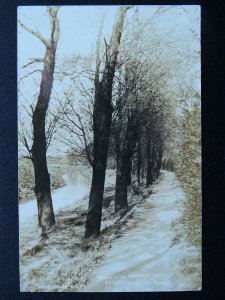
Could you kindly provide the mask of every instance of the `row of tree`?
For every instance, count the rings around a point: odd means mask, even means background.
[[[44,59],[35,59],[29,62],[25,67],[34,63],[44,62],[41,78],[41,82],[36,104],[30,107],[30,115],[32,119],[31,138],[30,142],[25,127],[21,123],[20,140],[27,151],[27,155],[33,162],[35,177],[35,190],[38,206],[38,222],[44,234],[55,225],[55,220],[52,203],[50,185],[50,177],[48,172],[46,154],[50,142],[54,140],[67,145],[73,149],[85,154],[92,169],[92,181],[85,230],[85,238],[97,237],[100,233],[106,169],[108,157],[114,157],[116,165],[115,211],[126,210],[128,206],[127,195],[128,188],[135,179],[140,186],[144,181],[145,186],[150,186],[159,175],[162,164],[167,168],[171,168],[171,162],[168,156],[165,160],[165,154],[170,152],[170,140],[177,134],[175,113],[173,97],[173,90],[168,88],[171,69],[175,67],[173,59],[167,60],[170,53],[162,54],[160,47],[169,42],[170,37],[166,36],[159,40],[157,36],[146,31],[146,26],[154,27],[154,18],[170,8],[158,8],[148,24],[140,22],[138,10],[128,6],[123,6],[118,8],[118,13],[109,42],[104,38],[102,32],[102,23],[96,43],[96,51],[94,57],[85,57],[75,56],[68,58],[55,70],[55,61],[59,32],[58,7],[49,7],[48,12],[51,23],[51,35],[48,41],[43,38],[39,32],[29,29],[20,21],[22,27],[37,37],[46,46],[46,53]],[[55,94],[54,98],[57,108],[53,111],[48,110],[52,89],[53,77],[65,87],[60,95]],[[134,10],[132,24],[125,32],[124,28],[125,17],[129,10]]]

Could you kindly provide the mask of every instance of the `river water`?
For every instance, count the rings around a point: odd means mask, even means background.
[[[62,208],[68,207],[82,200],[86,196],[87,196],[90,190],[90,169],[84,166],[80,165],[75,165],[75,166],[64,164],[62,168],[64,172],[63,177],[66,181],[67,185],[52,192],[52,197],[54,212]],[[19,223],[21,224],[34,217],[37,213],[37,204],[36,199],[31,199],[24,203],[19,204]]]

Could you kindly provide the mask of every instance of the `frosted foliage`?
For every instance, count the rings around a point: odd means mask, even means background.
[[[117,292],[192,291],[201,290],[201,148],[200,33],[200,6],[147,5],[127,6],[65,6],[58,10],[58,21],[54,24],[50,22],[46,6],[22,6],[18,8],[18,84],[19,206],[20,292]],[[35,181],[32,161],[33,125],[32,118],[39,93],[45,53],[45,43],[51,32],[51,26],[55,27],[56,51],[53,85],[46,118],[45,129],[48,171],[50,175],[52,201],[56,222],[49,232],[41,235],[38,226],[38,213],[34,190]],[[87,214],[93,203],[88,204],[92,183],[93,156],[95,129],[109,119],[101,119],[102,113],[95,104],[98,87],[101,97],[112,93],[112,118],[104,193],[100,233],[98,238],[84,239]],[[129,162],[120,165],[119,154],[124,154],[129,149],[131,167],[124,176],[123,188],[126,183],[128,207],[115,212],[115,197],[118,193],[118,174],[122,175]],[[46,219],[49,211],[45,210],[41,218]],[[131,186],[126,182],[130,174]],[[98,202],[101,197],[95,197]],[[96,215],[101,215],[100,209]]]

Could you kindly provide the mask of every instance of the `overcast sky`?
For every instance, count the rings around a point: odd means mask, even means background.
[[[60,37],[57,49],[57,55],[56,66],[58,61],[67,55],[76,54],[86,55],[94,52],[97,36],[102,18],[104,17],[103,35],[107,40],[110,37],[118,8],[118,6],[108,5],[110,6],[61,6],[58,14],[60,25]],[[167,32],[172,37],[174,44],[180,52],[188,55],[193,53],[193,50],[200,50],[200,42],[195,40],[191,32],[194,30],[199,36],[200,32],[200,6],[189,6],[162,6],[163,9],[171,8],[164,13],[157,17],[156,21],[158,30],[162,32]],[[32,58],[44,58],[45,47],[38,38],[25,30],[18,24],[18,79],[28,74],[30,70],[41,68],[41,64],[32,65],[28,68],[22,69],[21,66],[25,65]],[[50,35],[50,24],[46,6],[20,6],[18,9],[18,18],[28,27],[39,31],[47,40]],[[140,20],[150,19],[159,6],[155,5],[138,5],[129,10],[126,15],[126,22],[129,23],[136,7],[138,7]],[[33,81],[40,81],[40,73],[35,73],[20,82],[20,90],[31,99],[31,93],[35,88]],[[200,55],[198,61],[195,65],[191,66],[192,70],[187,68],[184,54],[183,65],[183,74],[190,74],[195,71],[199,76],[192,79],[196,89],[200,90]],[[149,26],[147,30],[152,30]],[[167,52],[167,49],[162,50]]]
[[[68,55],[75,54],[86,55],[95,51],[96,40],[102,18],[104,17],[103,35],[107,40],[110,37],[117,12],[118,6],[108,5],[110,6],[99,6],[61,6],[58,14],[60,25],[60,37],[57,49],[57,58],[56,62]],[[192,54],[194,50],[200,50],[200,42],[193,38],[192,31],[200,35],[200,6],[163,6],[164,9],[171,8],[156,18],[158,31],[166,32],[173,38],[176,46],[181,53]],[[44,58],[45,47],[40,40],[22,28],[18,24],[18,79],[27,74],[30,69],[37,67],[33,65],[28,69],[21,68],[24,64],[28,63],[31,58]],[[18,18],[28,27],[32,29],[37,30],[47,39],[50,37],[50,26],[49,17],[47,13],[46,6],[20,6],[18,9]],[[34,80],[40,81],[40,73],[35,73],[20,82],[19,90],[30,100],[39,86],[34,84]],[[139,13],[139,18],[142,20],[151,18],[159,6],[153,5],[138,5]],[[192,84],[196,89],[200,91],[200,51],[199,58],[195,65],[191,66],[191,71],[199,76],[192,76]],[[135,7],[127,11],[125,24],[130,22],[135,9]],[[190,66],[186,67],[185,56],[183,62],[183,74],[190,74]],[[150,26],[147,30],[151,30]]]
[[[104,27],[103,32],[106,37],[110,35],[115,17],[118,7],[111,5],[109,6],[61,6],[58,15],[60,22],[60,38],[57,51],[57,55],[59,58],[68,54],[77,53],[87,54],[95,47],[96,39],[99,29],[101,20],[104,15]],[[164,14],[158,20],[158,27],[169,29],[176,32],[177,36],[186,34],[190,28],[194,28],[199,32],[199,26],[200,6],[188,6],[189,13],[187,18],[184,10],[171,10]],[[18,9],[18,18],[29,27],[34,29],[38,29],[43,36],[48,38],[50,33],[50,27],[48,15],[45,6],[20,6]],[[19,26],[18,29],[18,54],[19,64],[24,64],[30,58],[43,56],[44,51],[44,47],[38,39],[27,32]],[[139,6],[139,14],[140,18],[146,18],[151,16],[158,7],[159,6],[147,5]],[[129,10],[126,17],[128,22],[132,14],[132,10]]]

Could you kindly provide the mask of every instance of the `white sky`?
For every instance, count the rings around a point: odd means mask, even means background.
[[[87,55],[94,52],[97,36],[102,18],[104,17],[103,36],[109,40],[118,7],[113,5],[105,6],[95,6],[61,6],[58,14],[60,25],[60,37],[56,53],[57,57],[56,64],[64,57],[68,55],[75,54]],[[159,31],[165,32],[172,37],[174,44],[180,52],[185,54],[183,64],[183,75],[190,73],[190,65],[188,70],[185,64],[185,55],[191,55],[195,49],[200,50],[200,43],[195,41],[191,32],[193,29],[199,36],[200,32],[200,6],[184,6],[163,6],[163,8],[174,7],[156,18],[157,27]],[[32,65],[25,70],[20,67],[24,65],[32,58],[37,58],[44,57],[45,48],[41,41],[18,25],[18,78],[24,77],[30,71],[41,67],[41,64]],[[28,27],[37,30],[47,39],[50,35],[50,26],[49,17],[47,13],[46,6],[20,6],[18,9],[18,18]],[[150,19],[159,6],[155,5],[138,5],[140,19]],[[36,73],[20,82],[20,88],[29,96],[34,79],[40,81],[40,73]],[[200,75],[200,55],[197,64],[192,66],[192,72],[196,71]],[[127,12],[126,17],[128,24],[135,10],[135,6]],[[196,89],[200,90],[200,76],[197,80],[193,80]],[[169,48],[164,50],[168,52]]]
[[[102,17],[104,16],[104,27],[103,32],[106,37],[110,35],[118,6],[109,5],[111,6],[61,6],[58,15],[60,22],[60,31],[61,33],[56,55],[60,58],[66,55],[74,53],[88,54],[90,49],[94,49]],[[189,10],[191,12],[186,16],[184,10],[171,10],[164,14],[157,20],[158,26],[165,30],[176,31],[177,37],[184,34],[188,29],[193,28],[199,31],[200,22],[196,20],[200,15],[200,6],[183,6],[184,8]],[[18,9],[18,18],[29,27],[34,29],[38,29],[43,36],[48,38],[50,33],[50,28],[49,19],[46,10],[46,6],[20,6]],[[44,47],[38,39],[27,32],[19,26],[18,29],[18,53],[19,65],[25,63],[29,58],[43,56],[44,52]],[[159,6],[147,5],[139,6],[139,16],[145,18],[151,16],[158,7]],[[128,22],[132,13],[132,9],[127,12],[127,17]]]
[[[60,37],[57,49],[57,58],[56,63],[67,55],[76,54],[87,55],[95,51],[96,40],[99,30],[101,21],[104,16],[103,36],[108,40],[111,34],[118,7],[113,5],[105,6],[99,6],[61,6],[58,14],[60,25]],[[156,21],[159,32],[164,32],[171,37],[180,53],[184,53],[184,57],[181,70],[184,77],[189,75],[191,84],[196,89],[200,91],[200,55],[194,66],[186,66],[185,56],[192,55],[194,50],[200,50],[200,42],[194,39],[192,31],[200,35],[200,6],[173,6],[173,9],[171,9],[157,17]],[[28,63],[30,58],[40,58],[44,57],[45,48],[41,41],[18,25],[18,79],[25,75],[30,71],[36,68],[42,68],[41,64],[32,65],[26,69],[21,68],[24,64]],[[46,6],[20,6],[18,9],[18,18],[28,27],[39,31],[47,40],[50,35],[50,24]],[[19,89],[28,100],[33,99],[32,95],[37,92],[38,84],[34,84],[35,79],[38,83],[40,79],[40,73],[34,73],[34,74],[22,80],[19,85]],[[139,5],[139,18],[143,20],[151,19],[151,17],[159,6],[149,5]],[[125,26],[130,21],[135,9],[135,7],[127,11]],[[170,83],[177,85],[177,79],[176,79]],[[174,67],[174,73],[176,76],[176,67]],[[163,6],[164,9],[172,6]],[[194,72],[199,76],[193,76]]]
[[[96,38],[99,28],[100,21],[102,16],[105,15],[105,24],[106,32],[109,32],[113,23],[116,10],[115,6],[108,7],[104,6],[63,6],[59,9],[58,15],[60,22],[60,38],[57,50],[57,56],[60,57],[79,52],[86,55],[95,44]],[[18,17],[28,26],[34,28],[36,26],[44,37],[48,38],[50,33],[49,19],[46,10],[46,6],[37,7],[32,6],[28,7],[18,7]],[[18,32],[19,60],[24,62],[27,58],[39,56],[44,50],[44,48],[38,39],[19,27]],[[29,45],[29,47],[24,47],[24,45]]]

